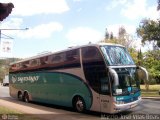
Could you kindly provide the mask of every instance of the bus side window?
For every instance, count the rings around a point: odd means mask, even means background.
[[[22,63],[19,63],[16,65],[18,69],[21,69],[22,67]]]
[[[101,57],[102,57],[98,51],[96,51],[98,50],[93,47],[91,47],[83,53],[83,59],[85,59],[93,62],[94,61],[98,61],[102,59]]]
[[[38,59],[34,59],[30,61],[30,66],[32,67],[40,65],[40,60]]]
[[[67,68],[71,68],[78,67],[82,66],[80,64],[80,58],[79,49],[76,49],[72,50],[65,52],[65,65],[63,65]]]
[[[79,55],[79,49],[74,49],[76,50],[67,51],[66,54],[66,61],[68,62],[78,60],[79,61],[80,60]]]
[[[29,61],[26,61],[22,63],[22,68],[27,68],[29,65]]]
[[[16,64],[12,65],[11,64],[11,69],[16,70],[17,68]]]
[[[51,63],[53,67],[59,67],[56,69],[60,68],[63,68],[64,66],[65,57],[65,53],[57,53],[59,54],[55,54],[52,56]]]
[[[58,54],[57,54],[53,56],[52,61],[53,65],[55,63],[60,63],[61,59],[62,59],[60,55]]]
[[[48,60],[48,56],[46,56],[41,58],[40,59],[40,63],[43,65],[49,63]]]
[[[66,61],[71,61],[75,60],[74,56],[76,55],[76,52],[73,50],[69,51],[67,51],[66,54]]]

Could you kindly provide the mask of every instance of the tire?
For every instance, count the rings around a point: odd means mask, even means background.
[[[18,100],[21,101],[23,100],[23,97],[22,92],[18,92]]]
[[[86,108],[85,103],[82,97],[79,96],[75,98],[74,103],[74,107],[77,112],[84,112]]]
[[[27,103],[29,102],[29,96],[27,92],[25,92],[23,97],[23,101]]]

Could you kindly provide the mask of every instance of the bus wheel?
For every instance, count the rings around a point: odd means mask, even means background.
[[[27,92],[25,92],[23,97],[23,101],[28,103],[29,101],[29,96]]]
[[[22,96],[22,92],[20,90],[18,93],[18,100],[22,101],[23,97]]]
[[[84,112],[85,110],[85,103],[82,97],[79,96],[75,98],[74,103],[74,107],[76,111],[80,112]]]

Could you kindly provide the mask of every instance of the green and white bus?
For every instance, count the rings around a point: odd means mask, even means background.
[[[106,113],[116,113],[130,109],[138,105],[139,101],[141,100],[140,85],[140,79],[147,79],[148,75],[146,69],[135,65],[131,57],[127,51],[126,48],[120,45],[112,44],[91,44],[69,48],[65,50],[59,52],[53,53],[49,53],[44,55],[40,55],[13,63],[10,65],[9,78],[9,85],[10,95],[13,97],[26,102],[33,101],[69,107],[72,107],[79,112],[84,112],[82,111],[88,110]]]

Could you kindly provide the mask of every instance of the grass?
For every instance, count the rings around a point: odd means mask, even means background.
[[[7,107],[0,106],[0,114],[23,114],[21,112],[14,110],[6,108]]]
[[[149,85],[149,89],[148,92],[145,88],[145,85],[140,85],[142,96],[143,97],[160,97],[159,93],[160,89],[160,85]]]
[[[0,107],[0,120],[1,118],[4,119],[8,120],[11,119],[15,120],[13,119],[20,120],[39,120],[39,119],[31,115],[25,115],[25,114],[15,110],[11,109],[1,106]]]
[[[160,85],[149,85],[149,90],[152,91],[159,91],[160,89]],[[145,85],[140,85],[141,90],[145,91]]]

